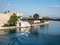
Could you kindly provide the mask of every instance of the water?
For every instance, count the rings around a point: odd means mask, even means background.
[[[38,26],[40,25],[29,28],[22,28],[16,29],[4,30],[0,30],[0,45],[60,45],[60,22],[52,21],[50,22],[52,23],[45,25]]]

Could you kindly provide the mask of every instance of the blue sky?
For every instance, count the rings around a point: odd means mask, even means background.
[[[27,16],[32,15],[36,13],[40,14],[42,16],[48,16],[57,17],[55,16],[60,17],[60,0],[0,0],[0,12],[7,11],[7,10],[20,12],[24,14],[24,16],[25,16],[29,15]]]

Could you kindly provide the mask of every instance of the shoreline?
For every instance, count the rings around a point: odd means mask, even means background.
[[[5,27],[0,27],[0,30],[9,29],[20,28],[30,28],[32,26],[43,25],[49,24],[51,22],[48,21],[46,22],[37,24],[33,24],[30,26],[20,27],[22,26],[17,26]]]

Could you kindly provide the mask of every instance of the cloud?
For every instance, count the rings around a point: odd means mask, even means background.
[[[10,7],[13,5],[11,4],[6,5],[9,7]]]
[[[60,5],[54,5],[50,7],[56,8],[60,8]]]

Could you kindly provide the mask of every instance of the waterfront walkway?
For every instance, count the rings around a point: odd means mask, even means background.
[[[32,24],[31,26],[27,26],[21,27],[22,26],[17,26],[5,27],[0,27],[0,30],[10,29],[19,28],[30,28],[32,26],[40,25],[44,25],[49,24],[49,20],[48,22],[36,24]]]

